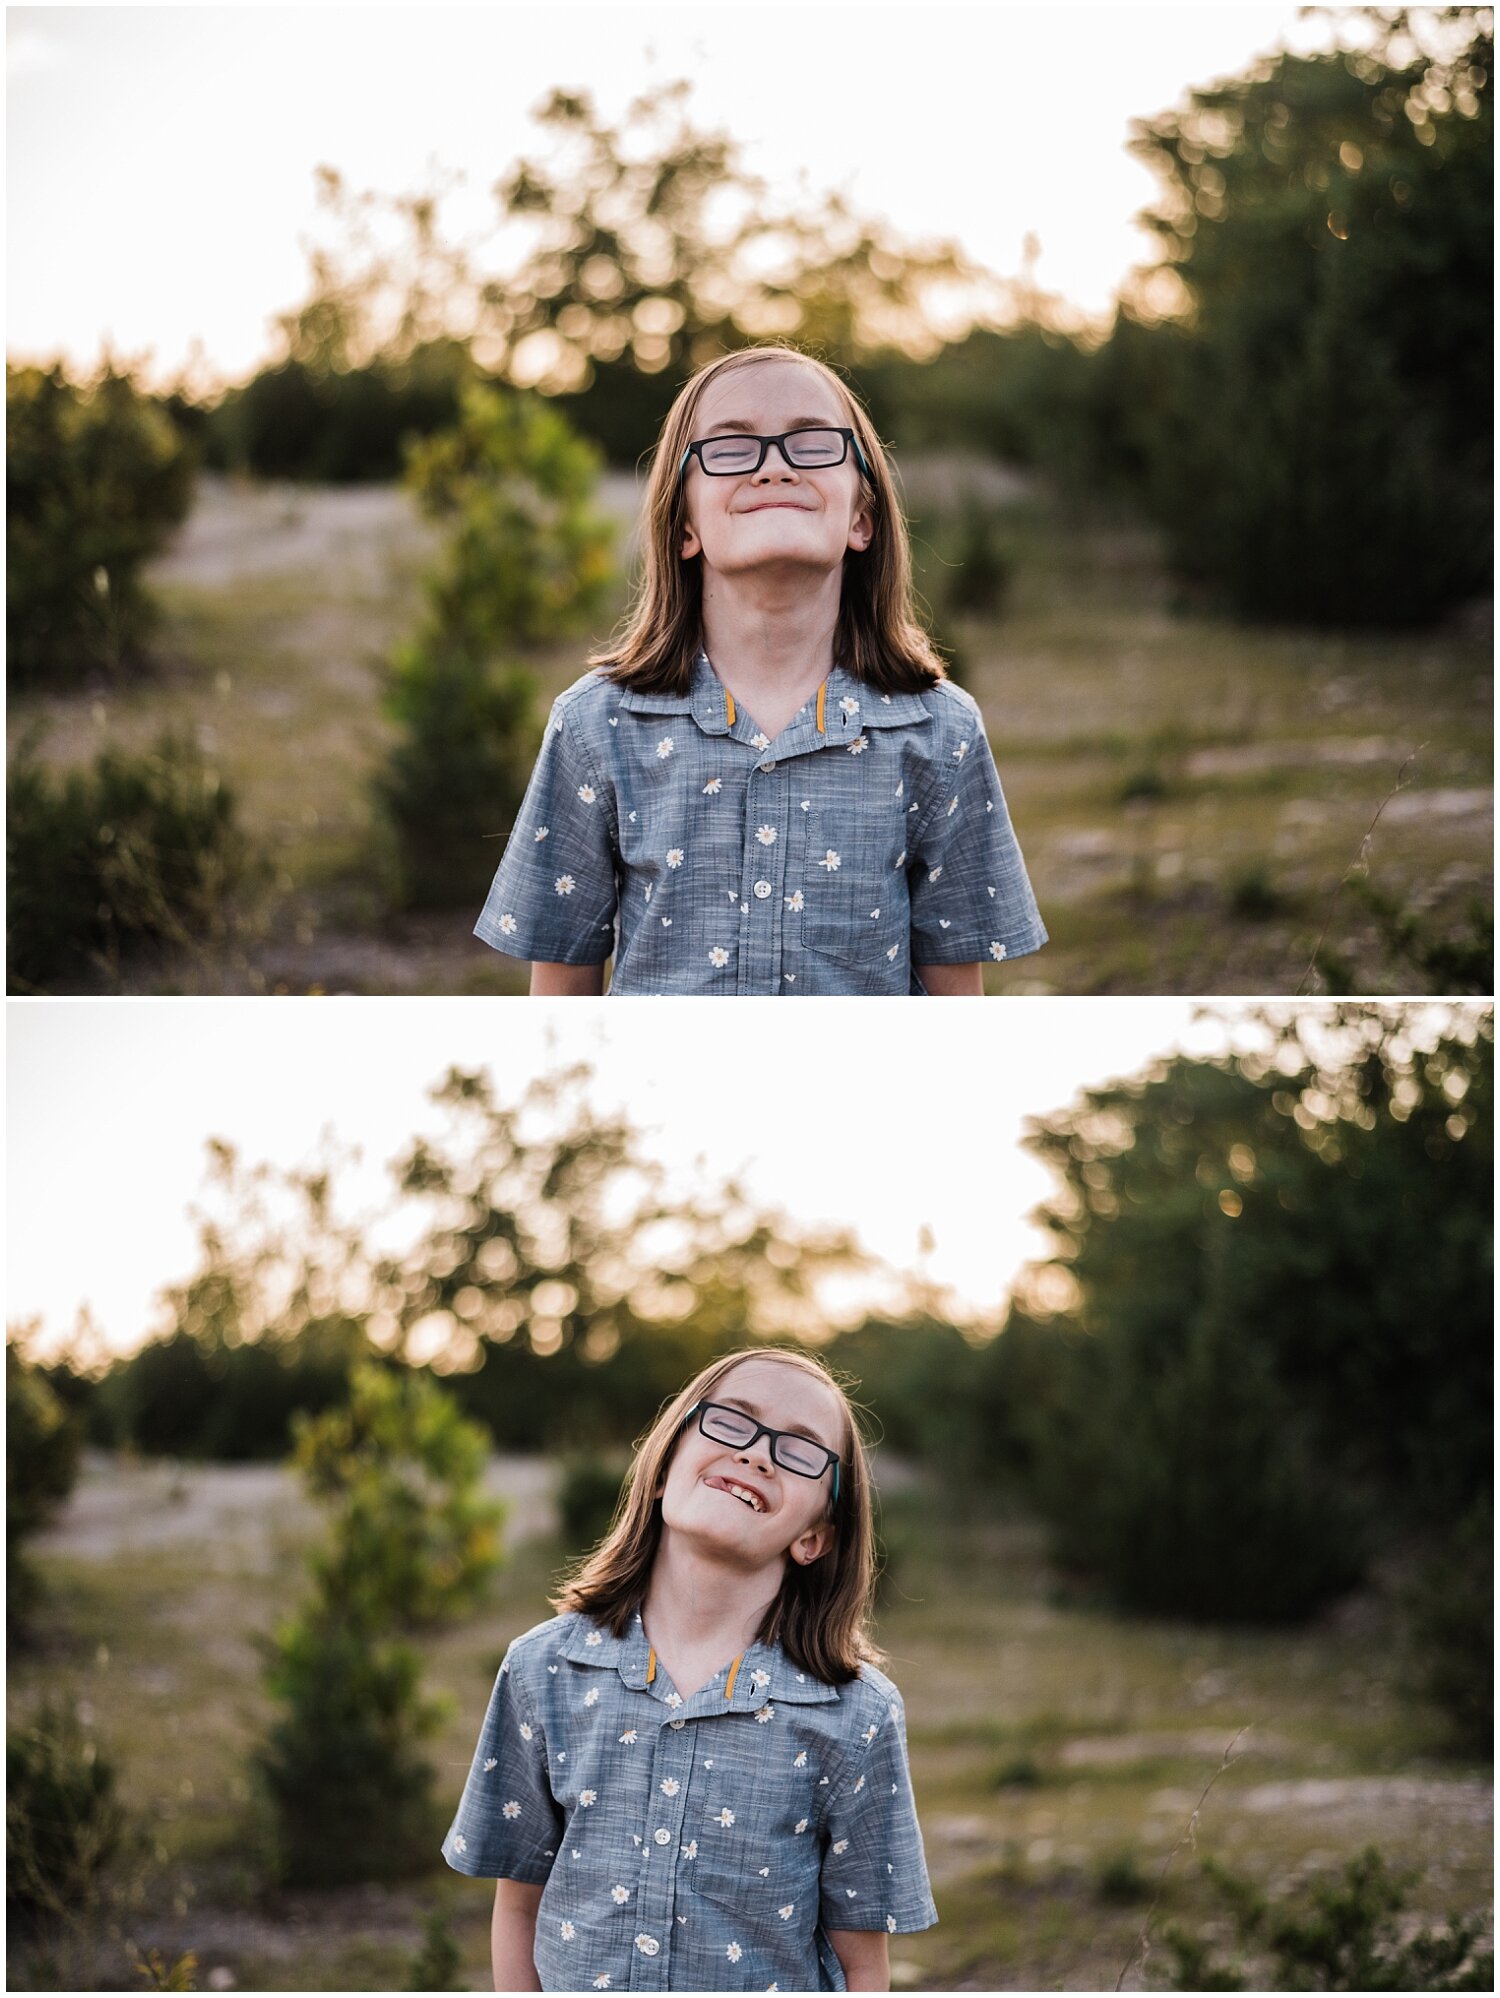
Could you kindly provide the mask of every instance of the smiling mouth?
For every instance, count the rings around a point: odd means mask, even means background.
[[[704,1481],[712,1488],[723,1491],[735,1497],[757,1513],[765,1511],[765,1504],[759,1493],[750,1487],[728,1478],[714,1476]]]

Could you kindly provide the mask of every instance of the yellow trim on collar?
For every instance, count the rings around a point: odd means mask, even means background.
[[[818,690],[816,710],[816,729],[819,734],[826,734],[825,719],[825,711],[827,684],[826,678]]]
[[[725,686],[726,717],[728,726],[733,727],[736,722],[736,711],[733,696]]]
[[[648,1665],[645,1683],[649,1686],[654,1682],[656,1676],[657,1664],[654,1647],[649,1647]]]

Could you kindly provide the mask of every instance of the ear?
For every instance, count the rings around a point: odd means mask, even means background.
[[[701,553],[702,544],[690,521],[684,523],[682,546],[680,550],[680,559],[689,560]]]
[[[800,1566],[809,1566],[823,1556],[833,1544],[835,1527],[829,1522],[823,1521],[812,1526],[794,1542],[788,1551],[792,1561]]]
[[[873,538],[874,523],[872,514],[866,506],[861,505],[854,516],[850,527],[847,546],[853,551],[862,552],[868,548]]]

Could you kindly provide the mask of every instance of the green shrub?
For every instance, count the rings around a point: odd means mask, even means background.
[[[420,1696],[421,1658],[409,1644],[376,1635],[370,1627],[319,1604],[285,1624],[270,1645],[266,1685],[281,1709],[253,1763],[273,1807],[275,1822],[274,1871],[278,1880],[300,1886],[335,1886],[428,1870],[443,1830],[432,1789],[434,1772],[418,1751],[438,1723],[443,1709]]]
[[[90,766],[55,776],[36,759],[34,741],[24,745],[9,770],[7,880],[8,990],[24,992],[77,989],[79,980],[117,975],[122,960],[149,947],[183,947],[221,935],[230,921],[231,898],[260,872],[237,820],[234,795],[191,743],[165,734],[143,758],[106,748]]]
[[[442,1911],[434,1911],[425,1919],[423,1948],[412,1958],[406,1987],[413,1991],[440,1991],[465,1990],[469,1987],[459,1979],[461,1952]]]
[[[478,1492],[487,1439],[440,1386],[415,1372],[365,1363],[354,1371],[349,1405],[301,1425],[297,1456],[310,1490],[333,1511],[329,1541],[312,1555],[313,1597],[268,1643],[266,1684],[280,1711],[253,1762],[274,1816],[274,1869],[285,1882],[311,1886],[396,1877],[430,1867],[441,1827],[432,1791],[433,1771],[419,1751],[443,1710],[420,1693],[421,1658],[398,1633],[469,1609],[497,1561],[499,1508]]]
[[[333,1531],[327,1548],[313,1556],[313,1571],[323,1598],[340,1613],[376,1628],[429,1626],[472,1610],[499,1563],[502,1506],[481,1491],[489,1437],[432,1378],[414,1369],[363,1362],[353,1371],[349,1401],[315,1418],[297,1420],[295,1457],[311,1495],[333,1508]]]
[[[472,384],[463,391],[458,425],[412,446],[406,475],[424,513],[448,530],[444,552],[426,584],[428,611],[420,631],[395,656],[388,704],[402,734],[374,783],[377,804],[394,837],[395,894],[406,907],[468,907],[483,893],[514,823],[541,734],[534,678],[517,655],[581,628],[601,609],[613,579],[613,524],[593,509],[600,456],[538,397]]]
[[[567,1549],[581,1551],[590,1550],[604,1537],[612,1522],[630,1460],[626,1455],[612,1452],[601,1455],[593,1453],[567,1456],[564,1461],[557,1497],[561,1530]]]
[[[39,1583],[20,1543],[47,1521],[72,1490],[77,1475],[82,1429],[40,1370],[26,1361],[12,1343],[6,1346],[7,1629],[12,1639],[23,1634],[39,1593]]]
[[[119,1849],[125,1820],[116,1796],[116,1773],[70,1705],[48,1701],[28,1720],[7,1732],[7,1912],[26,1924],[51,1923],[75,1914],[91,1898],[106,1867]]]
[[[1213,1942],[1173,1924],[1162,1932],[1169,1958],[1170,1989],[1231,1990],[1249,1988],[1261,1990],[1440,1991],[1493,1989],[1493,1952],[1474,1948],[1485,1932],[1485,1918],[1450,1915],[1446,1929],[1413,1928],[1401,1919],[1416,1873],[1391,1873],[1378,1849],[1370,1846],[1345,1864],[1341,1879],[1311,1885],[1299,1906],[1271,1906],[1249,1882],[1208,1861],[1203,1870],[1226,1900],[1241,1946],[1255,1953],[1253,1962],[1215,1963]]]
[[[1492,1493],[1486,1491],[1434,1552],[1405,1594],[1408,1681],[1413,1692],[1433,1703],[1445,1717],[1454,1748],[1488,1758],[1492,1750],[1494,1726],[1494,1659],[1493,1638],[1494,1526]]]
[[[11,684],[65,686],[101,669],[117,674],[141,667],[154,611],[140,581],[140,569],[190,511],[193,471],[191,453],[171,418],[111,367],[91,386],[74,385],[60,368],[7,367],[7,669]]]
[[[1151,1883],[1143,1871],[1135,1852],[1126,1850],[1106,1855],[1098,1864],[1094,1877],[1095,1896],[1104,1904],[1120,1906],[1133,1905],[1147,1900],[1151,1893]]]

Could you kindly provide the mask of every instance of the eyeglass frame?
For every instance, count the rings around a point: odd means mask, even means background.
[[[721,439],[707,438],[692,441],[685,449],[679,464],[677,483],[683,482],[690,459],[696,455],[705,476],[714,477],[755,476],[763,468],[771,445],[777,446],[787,467],[798,472],[835,469],[846,462],[852,446],[857,465],[866,482],[873,488],[876,482],[853,428],[820,424],[803,426],[800,430],[774,435],[733,432],[727,434],[758,442],[760,453],[753,467],[722,471],[711,470],[702,456],[704,446]],[[827,431],[844,439],[844,449],[840,459],[824,465],[796,466],[785,450],[787,438],[812,431]]]
[[[771,1439],[770,1455],[773,1463],[789,1473],[820,1481],[831,1463],[834,1472],[830,1509],[837,1508],[841,1487],[841,1456],[813,1438],[791,1431],[781,1431],[759,1422],[749,1411],[710,1401],[703,1401],[694,1404],[685,1414],[679,1426],[679,1433],[697,1415],[699,1432],[709,1440],[737,1450],[750,1450],[763,1434]],[[802,1471],[795,1466],[783,1463],[776,1455],[776,1444],[781,1438],[795,1436],[801,1441],[824,1451],[828,1461],[818,1473]],[[755,1424],[754,1434],[743,1444],[729,1444],[726,1439],[711,1436],[703,1428],[703,1417],[711,1409],[718,1409]]]

